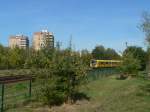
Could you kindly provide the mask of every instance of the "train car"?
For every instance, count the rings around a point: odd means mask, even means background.
[[[96,60],[92,59],[90,63],[90,67],[93,68],[106,68],[109,67],[107,68],[117,67],[121,65],[122,61],[118,60]]]

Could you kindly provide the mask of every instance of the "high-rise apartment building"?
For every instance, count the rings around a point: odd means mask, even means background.
[[[43,30],[40,32],[35,32],[33,36],[33,47],[35,50],[39,50],[43,48],[48,48],[53,49],[54,47],[54,37],[53,33],[47,31],[47,30]]]
[[[21,35],[18,35],[14,36],[10,36],[9,41],[9,47],[12,48],[18,47],[21,48],[25,49],[29,47],[29,40],[27,36]]]

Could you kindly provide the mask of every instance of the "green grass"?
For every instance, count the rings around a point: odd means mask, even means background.
[[[53,110],[57,110],[57,112],[150,112],[150,81],[137,78],[131,78],[124,80],[116,80],[116,78],[115,76],[111,76],[109,77],[103,78],[93,81],[89,82],[86,86],[81,87],[81,91],[85,93],[90,99],[89,101],[83,100],[84,101],[79,101],[79,104],[69,105],[66,106],[69,108],[67,111],[65,106],[65,109],[64,106],[52,107]],[[14,109],[11,109],[6,112],[32,112],[32,111],[36,112],[37,107],[38,108],[42,108],[43,107],[35,106],[34,107],[34,103],[32,104]],[[45,111],[48,112],[50,111]]]
[[[120,80],[116,80],[116,78],[114,77],[106,77],[108,78],[103,78],[103,79],[92,82],[86,86],[89,89],[85,89],[83,90],[90,98],[91,96],[90,105],[99,109],[103,112],[149,112],[150,110],[150,105],[149,107],[150,101],[150,93],[144,89],[141,88],[143,88],[150,82],[142,79],[133,78],[135,79]],[[89,112],[92,110],[88,111],[88,109],[87,108],[86,112]],[[96,108],[93,108],[93,112],[94,110]],[[149,87],[150,89],[150,86]]]

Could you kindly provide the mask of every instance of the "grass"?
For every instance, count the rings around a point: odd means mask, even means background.
[[[50,110],[48,107],[39,106],[35,103],[32,103],[28,105],[12,109],[7,110],[7,112],[149,112],[150,110],[150,81],[141,79],[139,78],[129,78],[125,80],[116,80],[116,77],[114,76],[110,76],[108,77],[103,78],[93,81],[89,82],[87,85],[80,88],[81,92],[85,93],[90,99],[89,101],[85,100],[79,101],[77,101],[77,103],[73,105],[69,105],[65,104],[61,106],[52,107]]]
[[[84,90],[91,98],[90,102],[91,106],[95,107],[99,109],[103,112],[149,112],[150,108],[149,103],[150,105],[150,96],[148,92],[148,91],[141,89],[141,87],[145,87],[149,82],[145,80],[141,79],[135,79],[137,78],[132,79],[122,80],[116,80],[116,78],[114,77],[109,77],[107,78],[103,78],[103,79],[92,82],[87,86],[88,90]],[[90,112],[87,108],[86,112]],[[94,110],[96,108],[93,108],[93,112]]]

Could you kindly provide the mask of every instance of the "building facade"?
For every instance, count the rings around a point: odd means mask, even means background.
[[[9,41],[9,47],[12,48],[18,47],[24,49],[28,48],[29,46],[29,40],[27,36],[21,35],[18,35],[14,36],[10,36]]]
[[[37,50],[41,50],[43,48],[53,49],[54,47],[54,37],[53,33],[46,31],[48,30],[43,30],[40,32],[35,32],[33,35],[33,49]]]

